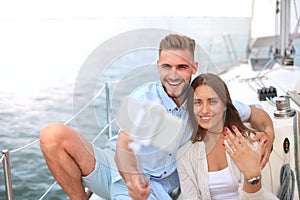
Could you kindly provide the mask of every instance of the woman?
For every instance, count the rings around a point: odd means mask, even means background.
[[[260,160],[266,140],[256,145],[252,144],[250,137],[255,132],[244,125],[239,117],[238,113],[232,103],[227,86],[218,76],[211,74],[201,74],[193,80],[189,97],[190,112],[194,117],[194,132],[191,140],[179,149],[177,156],[177,165],[182,193],[184,199],[250,199],[278,199],[275,195],[263,188],[261,181]]]

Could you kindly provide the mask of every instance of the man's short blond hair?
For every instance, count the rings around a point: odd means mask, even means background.
[[[183,35],[173,34],[171,34],[167,36],[160,42],[159,51],[159,55],[160,55],[162,50],[183,50],[188,49],[194,57],[195,45],[195,40]]]

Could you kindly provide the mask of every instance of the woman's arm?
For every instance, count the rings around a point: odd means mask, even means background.
[[[181,155],[179,156],[181,157],[177,156],[177,169],[179,177],[181,190],[181,194],[184,200],[185,199],[193,200],[193,199],[197,200],[201,199],[200,193],[200,189],[196,182],[197,176],[193,173],[192,168],[193,163],[190,163],[186,158],[188,157],[185,155]],[[197,172],[197,173],[201,173],[200,168]],[[187,154],[188,150],[184,153]]]

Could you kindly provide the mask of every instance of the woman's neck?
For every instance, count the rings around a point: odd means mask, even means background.
[[[217,131],[215,131],[208,129],[206,133],[206,135],[204,139],[204,143],[207,145],[211,146],[215,145],[220,138],[223,139],[221,136],[222,136],[223,131],[223,127],[221,128],[215,130]]]

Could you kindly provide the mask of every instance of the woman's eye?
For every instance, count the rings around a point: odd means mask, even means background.
[[[200,105],[201,103],[201,101],[194,101],[193,104],[196,105]]]
[[[213,104],[217,104],[218,103],[217,100],[211,100],[210,103]]]

